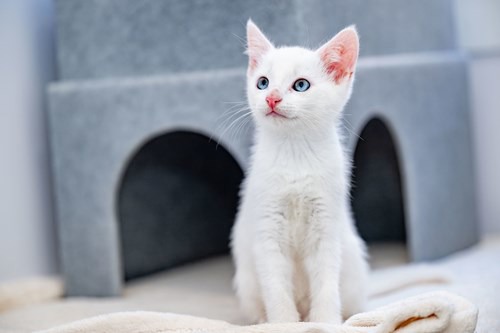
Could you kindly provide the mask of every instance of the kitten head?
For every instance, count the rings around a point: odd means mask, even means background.
[[[313,50],[297,47],[275,47],[250,19],[247,24],[247,52],[249,60],[247,74],[247,92],[249,104],[253,115],[259,127],[278,131],[329,130],[339,117],[342,110],[350,96],[358,54],[359,46],[358,35],[354,27],[349,27],[343,30],[317,50]]]

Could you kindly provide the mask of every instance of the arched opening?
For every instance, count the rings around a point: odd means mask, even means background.
[[[361,133],[355,149],[351,191],[353,212],[359,232],[365,241],[370,245],[376,243],[393,243],[406,244],[406,234],[404,205],[401,176],[398,157],[392,136],[384,122],[378,118],[373,118],[366,125]]]
[[[156,137],[145,143],[129,161],[121,180],[117,196],[117,212],[120,228],[124,276],[126,280],[156,272],[180,264],[227,252],[230,232],[237,209],[239,186],[243,176],[242,170],[232,156],[221,146],[202,135],[185,131],[177,131]]]

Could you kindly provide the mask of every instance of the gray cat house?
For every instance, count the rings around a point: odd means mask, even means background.
[[[353,208],[360,234],[369,241],[405,241],[412,260],[427,260],[441,257],[474,244],[478,239],[473,177],[466,62],[457,51],[454,36],[452,1],[438,0],[385,1],[372,4],[361,1],[348,2],[317,0],[309,2],[229,1],[202,0],[195,2],[148,0],[139,3],[135,1],[59,0],[57,4],[58,33],[57,38],[60,79],[49,87],[49,112],[61,261],[67,295],[94,296],[118,296],[125,281],[205,257],[227,253],[230,232],[237,206],[239,185],[247,168],[253,128],[249,123],[237,131],[223,130],[224,113],[231,103],[245,101],[245,59],[241,43],[233,34],[244,36],[245,23],[249,16],[278,44],[318,45],[343,27],[355,22],[361,35],[362,51],[352,98],[345,111],[346,144],[353,159]],[[309,22],[306,32],[302,22]],[[189,25],[182,19],[191,17]]]

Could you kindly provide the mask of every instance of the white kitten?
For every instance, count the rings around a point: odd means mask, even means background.
[[[364,244],[356,232],[351,215],[349,199],[349,165],[342,147],[338,129],[342,110],[350,96],[359,46],[357,31],[352,27],[346,28],[317,51],[296,47],[275,48],[252,21],[248,21],[247,28],[248,54],[249,58],[247,96],[256,125],[255,143],[249,170],[241,191],[241,203],[232,236],[232,251],[236,267],[235,287],[243,309],[253,322],[295,322],[300,320],[336,323],[361,310],[366,296],[367,268]]]

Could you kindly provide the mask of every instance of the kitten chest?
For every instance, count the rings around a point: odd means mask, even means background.
[[[281,197],[279,206],[281,210],[281,213],[284,218],[283,235],[293,254],[301,256],[312,240],[317,238],[316,234],[323,228],[320,224],[325,222],[319,219],[325,206],[324,204],[327,200],[327,194],[318,183],[318,180],[307,176],[306,178],[294,181],[282,186],[284,190]]]

